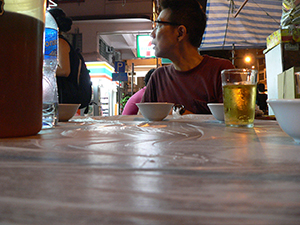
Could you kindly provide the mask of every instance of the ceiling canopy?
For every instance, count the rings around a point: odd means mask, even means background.
[[[207,21],[207,25],[200,50],[232,49],[233,43],[236,48],[264,48],[266,45],[266,38],[275,31],[280,28],[280,23],[282,12],[282,0],[247,0],[249,1],[241,0],[207,0],[206,12],[208,20]],[[237,14],[238,10],[242,7],[241,11]]]

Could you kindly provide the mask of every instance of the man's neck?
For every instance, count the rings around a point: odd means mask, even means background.
[[[186,51],[186,53],[184,50],[179,53],[178,53],[177,57],[175,57],[172,59],[171,60],[176,70],[181,71],[187,71],[192,69],[199,65],[202,61],[203,60],[203,56],[200,55],[196,49],[193,50],[189,52]]]

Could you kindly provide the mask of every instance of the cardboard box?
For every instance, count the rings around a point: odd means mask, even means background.
[[[280,43],[295,43],[300,42],[300,28],[295,28],[295,29],[291,31],[288,29],[279,29],[268,36],[266,40],[267,44],[267,49],[271,49],[272,48]]]
[[[291,68],[279,74],[278,75],[278,99],[291,99],[300,98],[298,85],[299,77],[296,76],[295,73],[300,72],[300,67],[291,67]]]

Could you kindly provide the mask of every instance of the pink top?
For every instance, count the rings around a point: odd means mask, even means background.
[[[144,88],[140,89],[140,90],[130,97],[126,104],[122,113],[122,115],[136,115],[138,112],[138,106],[137,108],[136,103],[140,103],[146,88],[145,86]]]

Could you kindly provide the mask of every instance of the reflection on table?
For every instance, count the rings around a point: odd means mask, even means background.
[[[141,116],[85,117],[76,117],[66,123],[61,123],[54,129],[42,130],[38,135],[24,138],[0,139],[0,157],[1,162],[0,179],[0,221],[7,224],[300,224],[300,146],[282,131],[275,120],[256,120],[254,129],[227,127],[209,115],[187,115],[175,118],[169,115],[165,121],[147,122]]]

